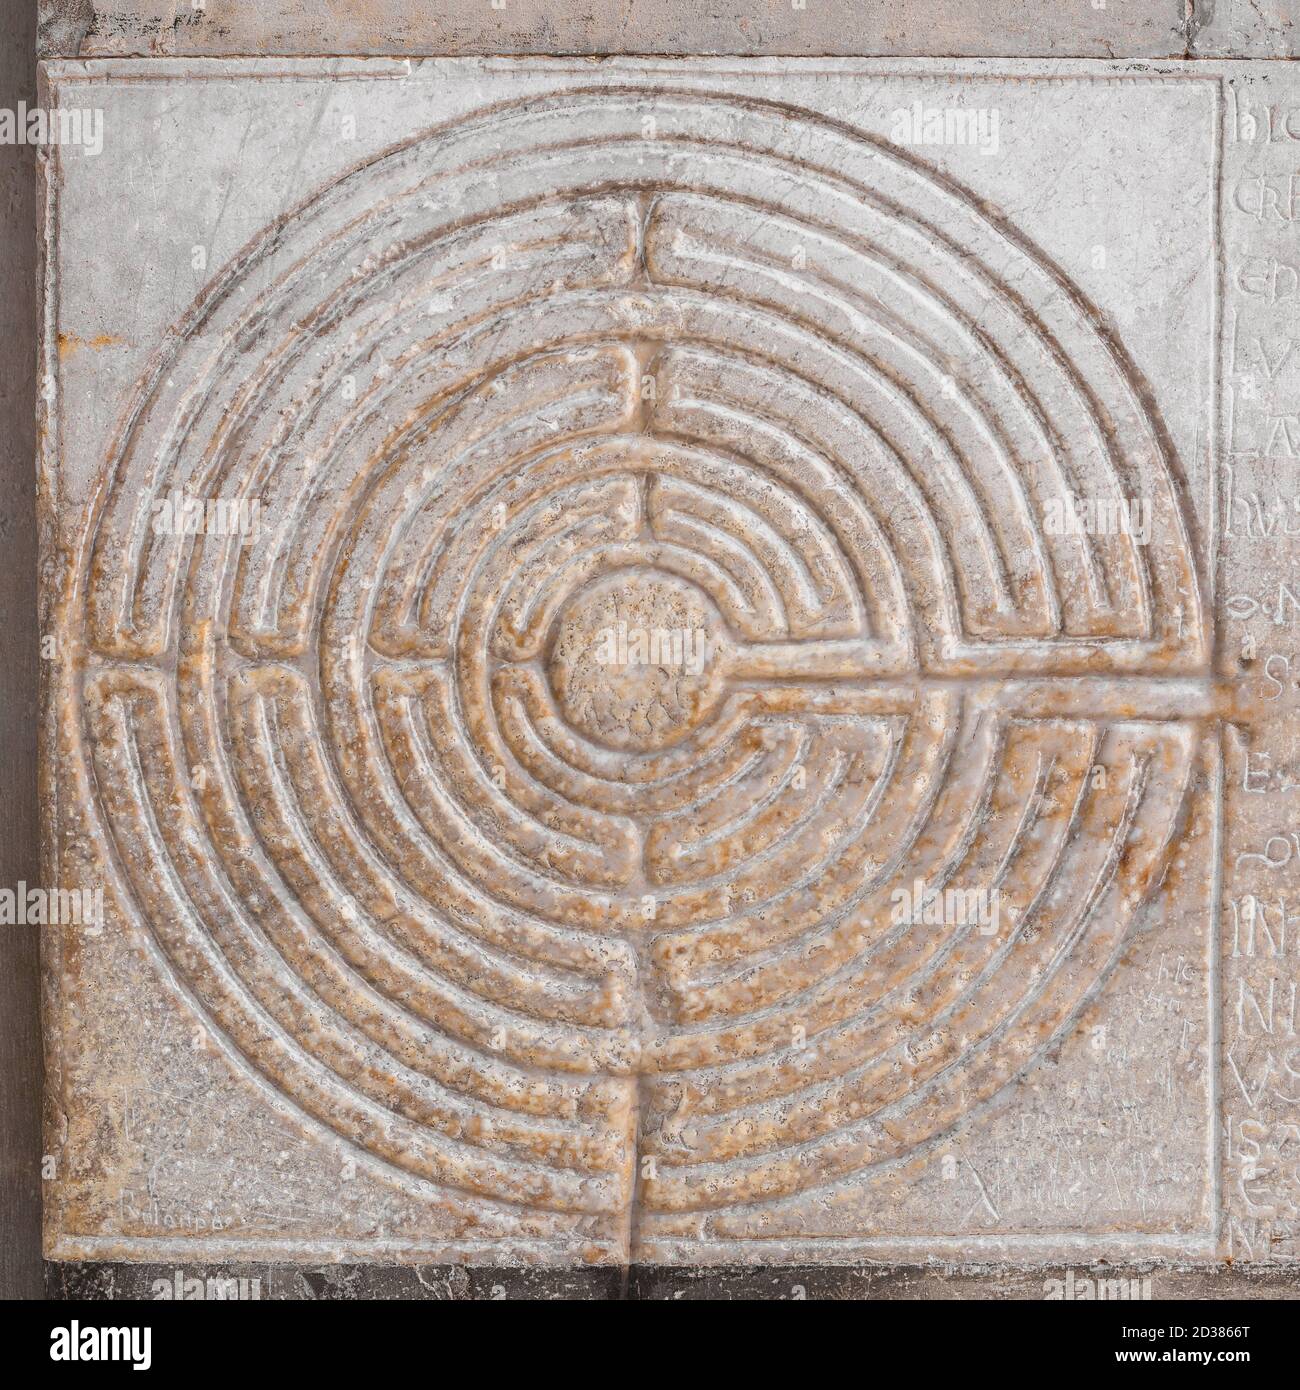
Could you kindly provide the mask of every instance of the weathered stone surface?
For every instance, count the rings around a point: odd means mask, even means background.
[[[55,1258],[605,1264],[1295,1257],[1297,1226],[1294,888],[1293,469],[1297,79],[1240,65],[966,62],[166,61],[51,64],[50,102],[105,112],[101,154],[57,145],[49,156],[44,544],[60,574],[46,740],[55,796],[47,812],[51,881],[105,893],[103,923],[48,929],[49,1251]]]
[[[684,1266],[567,1268],[335,1265],[249,1265],[47,1264],[49,1297],[82,1300],[158,1301],[182,1297],[188,1301],[247,1300],[289,1301],[670,1300],[997,1300],[1059,1300],[1068,1288],[1077,1301],[1296,1300],[1300,1290],[1292,1269],[1276,1265],[1217,1266],[1210,1268],[1176,1268],[1150,1261],[1127,1268],[1103,1263],[1090,1266],[860,1266],[698,1267]]]
[[[1286,57],[1297,53],[1297,0],[1081,0],[1049,4],[1025,0],[872,0],[717,0],[703,7],[676,0],[638,0],[633,6],[576,5],[563,0],[344,0],[67,0],[40,0],[42,56],[215,56],[331,53],[352,55],[596,54],[1136,57]]]
[[[36,154],[30,146],[0,146],[0,551],[5,557],[0,569],[0,781],[7,793],[0,800],[0,883],[40,882],[37,794],[38,670],[35,457],[36,452],[37,278]],[[3,950],[0,971],[0,1115],[0,1229],[0,1298],[34,1297],[40,1294],[41,1067],[39,929],[9,926],[0,934]],[[36,104],[35,13],[12,14],[0,31],[0,87],[10,100]]]
[[[1300,51],[1300,4],[1295,0],[1232,0],[1225,4],[1220,0],[1192,5],[1187,27],[1189,44],[1187,56],[1207,57],[1212,56],[1261,59],[1294,58]]]

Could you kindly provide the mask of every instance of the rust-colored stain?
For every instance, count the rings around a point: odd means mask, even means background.
[[[104,333],[95,335],[89,338],[81,338],[73,334],[59,332],[57,340],[60,361],[68,360],[77,352],[83,349],[99,350],[124,343],[125,339],[117,335]]]

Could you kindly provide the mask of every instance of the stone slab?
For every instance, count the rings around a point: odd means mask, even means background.
[[[602,54],[933,56],[1173,57],[1218,56],[1276,58],[1297,54],[1297,0],[1076,0],[1046,4],[1036,0],[983,0],[975,7],[962,0],[718,0],[703,7],[680,0],[638,0],[634,6],[574,4],[566,0],[344,0],[40,0],[40,50],[43,57],[138,56],[339,55]]]
[[[1210,62],[285,60],[55,62],[44,67],[47,103],[103,133],[47,154],[42,539],[48,572],[47,877],[89,920],[47,927],[47,1253],[55,1260],[618,1266],[1131,1260],[1276,1262],[1299,1255],[1296,1070],[1294,541],[1297,80],[1287,68]]]
[[[1300,51],[1300,7],[1295,0],[1235,0],[1226,4],[1217,0],[1213,3],[1193,5],[1187,28],[1189,57],[1222,57],[1264,59],[1295,58]]]
[[[1292,1301],[1300,1297],[1300,1284],[1284,1265],[1196,1269],[1149,1263],[1132,1266],[912,1266],[649,1267],[580,1269],[480,1268],[474,1266],[248,1265],[49,1264],[49,1297],[91,1301],[333,1301],[802,1301],[1062,1301],[1067,1297],[1075,1301]]]
[[[36,153],[31,146],[0,145],[0,557],[0,787],[0,884],[40,881],[36,772],[38,720],[38,638],[35,472],[38,339]],[[0,1298],[39,1297],[42,1285],[40,1250],[41,1074],[39,927],[0,930],[0,1084],[0,1247]],[[9,103],[36,104],[35,13],[26,5],[11,6],[0,29],[0,87]]]

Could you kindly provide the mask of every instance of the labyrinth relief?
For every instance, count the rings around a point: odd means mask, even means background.
[[[874,1248],[1007,1250],[1064,1240],[1212,1249],[1216,1131],[1209,980],[1223,772],[1214,658],[1207,393],[1167,385],[1161,361],[1210,377],[1211,351],[1176,316],[1137,328],[1143,362],[1125,334],[1126,270],[1098,304],[1095,277],[1015,216],[1036,171],[1001,135],[1021,193],[991,196],[979,150],[936,151],[890,139],[888,115],[915,95],[878,91],[867,114],[729,77],[679,82],[635,67],[592,81],[539,63],[530,81],[462,65],[403,99],[404,134],[306,159],[295,185],[230,194],[220,250],[179,191],[172,229],[121,247],[132,279],[158,249],[170,284],[112,329],[79,309],[73,271],[59,311],[60,662],[50,721],[60,881],[104,888],[104,929],[59,942],[51,979],[60,1177],[52,1220],[55,1252],[91,1257],[424,1258],[552,1261],[835,1259]],[[222,90],[162,72],[155,86],[107,97],[109,175],[62,160],[57,230],[138,157],[121,141],[172,97],[193,107],[164,159],[177,172],[200,146]],[[255,125],[335,83],[308,76],[230,79]],[[1198,230],[1212,222],[1207,148],[1193,142]],[[1206,231],[1189,300],[1213,311],[1212,246]],[[1171,110],[1211,122],[1214,100],[1170,81]],[[1007,78],[1012,115],[1052,98]]]

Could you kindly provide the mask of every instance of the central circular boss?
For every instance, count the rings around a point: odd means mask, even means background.
[[[606,574],[571,597],[559,615],[548,660],[549,678],[558,707],[570,726],[595,742],[623,751],[651,752],[666,748],[687,736],[712,714],[724,692],[724,624],[712,600],[695,584],[659,569],[634,569]]]

